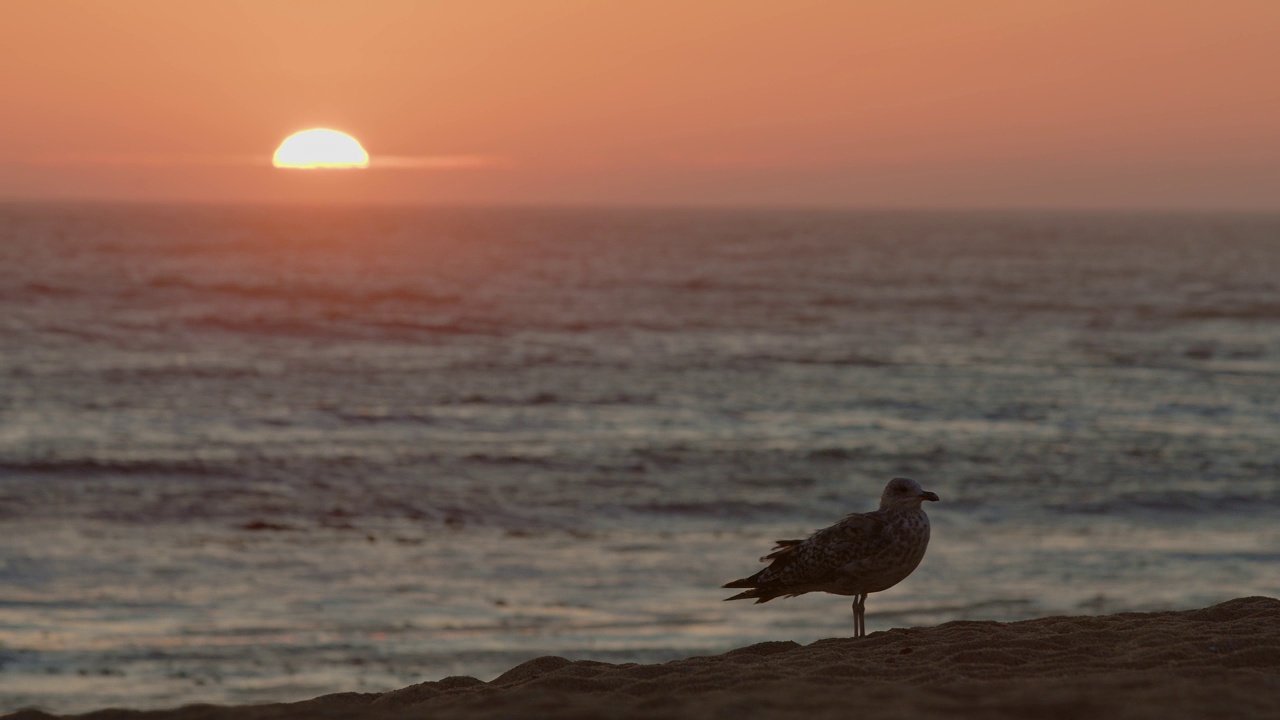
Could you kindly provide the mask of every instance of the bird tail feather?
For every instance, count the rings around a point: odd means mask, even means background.
[[[785,594],[787,591],[771,586],[762,587],[761,579],[765,572],[780,562],[786,563],[785,557],[802,544],[804,540],[777,540],[776,544],[771,553],[761,558],[761,562],[771,562],[770,566],[748,577],[740,579],[724,584],[723,588],[750,588],[725,600],[750,599],[755,599],[757,604],[765,602]]]
[[[726,601],[742,599],[755,599],[755,604],[765,603],[779,595],[768,589],[760,588],[753,588],[724,599]],[[729,584],[724,587],[730,587]]]

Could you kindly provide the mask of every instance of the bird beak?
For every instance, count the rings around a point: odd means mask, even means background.
[[[932,492],[925,491],[921,494],[921,498],[925,500],[934,501],[939,501],[938,495]]]

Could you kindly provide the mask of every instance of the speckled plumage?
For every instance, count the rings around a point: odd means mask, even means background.
[[[804,540],[779,540],[772,552],[760,559],[771,564],[754,575],[725,584],[724,588],[751,588],[726,600],[753,599],[760,603],[782,596],[792,597],[811,591],[854,596],[855,636],[865,635],[864,605],[867,594],[882,591],[897,584],[913,572],[924,556],[930,536],[929,520],[921,506],[923,500],[938,501],[937,495],[923,490],[914,480],[894,477],[887,485],[881,497],[879,509],[873,512],[850,514],[836,524],[816,532]]]

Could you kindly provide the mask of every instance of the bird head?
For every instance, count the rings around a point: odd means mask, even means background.
[[[879,508],[884,509],[889,507],[911,509],[918,509],[925,500],[938,502],[939,498],[935,493],[923,490],[919,484],[913,480],[905,478],[894,478],[886,486],[882,494]]]

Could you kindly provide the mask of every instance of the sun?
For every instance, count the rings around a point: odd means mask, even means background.
[[[324,128],[316,128],[298,132],[286,138],[275,151],[272,162],[273,167],[305,169],[328,168],[367,168],[369,164],[369,155],[355,138],[343,132]]]

